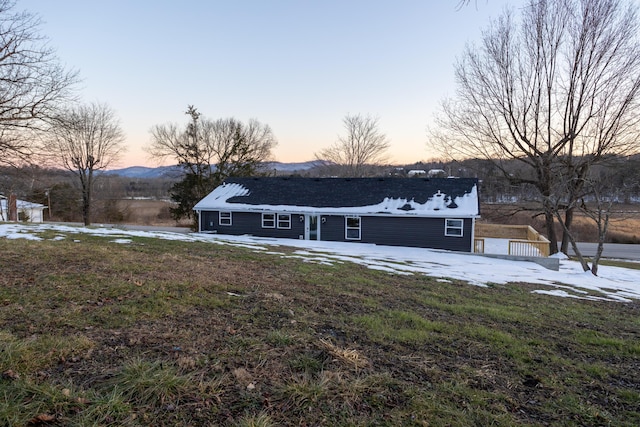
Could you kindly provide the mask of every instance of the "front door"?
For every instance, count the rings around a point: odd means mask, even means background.
[[[320,240],[320,227],[319,216],[315,215],[305,215],[305,240]]]

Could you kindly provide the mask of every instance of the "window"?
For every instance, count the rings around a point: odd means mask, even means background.
[[[445,236],[459,237],[463,237],[463,219],[445,219]]]
[[[262,228],[275,228],[275,214],[271,213],[263,213],[262,216]]]
[[[277,217],[278,218],[277,223],[277,228],[282,229],[291,229],[291,215],[289,214],[278,214]]]
[[[219,212],[219,225],[224,226],[231,226],[232,224],[232,213],[230,212],[221,212],[223,211]]]
[[[346,217],[346,240],[361,240],[361,217]]]
[[[278,229],[291,229],[291,214],[284,214],[266,213],[262,213],[262,228],[276,228],[276,224]]]

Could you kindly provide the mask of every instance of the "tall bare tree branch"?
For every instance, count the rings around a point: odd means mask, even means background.
[[[610,155],[637,151],[639,146],[640,101],[640,50],[637,9],[632,3],[620,0],[529,0],[519,20],[508,10],[491,24],[478,44],[467,46],[456,65],[457,96],[444,102],[437,120],[438,128],[432,134],[432,144],[454,159],[475,158],[489,159],[501,168],[502,159],[515,159],[523,164],[522,172],[514,175],[512,170],[503,169],[504,175],[513,184],[528,183],[538,189],[553,253],[557,250],[557,239],[554,229],[555,208],[572,205],[590,168]],[[570,229],[572,210],[568,209],[565,223]],[[563,198],[564,204],[552,205],[548,200]],[[566,181],[575,185],[566,187]]]
[[[77,81],[77,72],[65,70],[59,63],[54,50],[47,45],[47,39],[38,32],[41,23],[37,16],[26,12],[15,11],[16,2],[12,0],[0,0],[0,163],[10,164],[28,159],[36,147],[32,146],[34,139],[27,131],[33,129],[42,129],[47,121],[54,117],[60,104],[73,99],[73,88]]]

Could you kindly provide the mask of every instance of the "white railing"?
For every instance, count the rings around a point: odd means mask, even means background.
[[[534,257],[545,257],[549,256],[549,242],[540,240],[536,241],[530,240],[509,240],[509,255],[527,256]]]

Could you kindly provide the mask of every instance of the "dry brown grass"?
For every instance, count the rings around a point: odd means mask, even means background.
[[[626,304],[552,297],[530,292],[540,285],[517,284],[479,287],[456,281],[445,282],[421,275],[392,275],[347,262],[328,266],[236,247],[135,237],[126,245],[109,242],[112,238],[44,230],[41,241],[0,239],[0,404],[0,425],[113,426],[275,425],[284,426],[348,425],[536,426],[541,425],[640,425],[639,320],[640,307],[637,302]],[[290,255],[292,250],[282,247],[278,250]]]
[[[173,204],[171,202],[163,200],[141,199],[123,199],[118,201],[118,209],[126,214],[126,222],[131,224],[146,225],[171,226],[177,225],[180,226],[190,226],[189,220],[182,220],[178,222],[172,219],[170,214],[169,209]]]
[[[364,368],[369,365],[369,361],[361,353],[354,349],[346,349],[336,345],[329,340],[325,339],[320,339],[319,341],[320,347],[324,349],[334,356],[338,360],[343,361],[346,365],[354,367],[356,369]]]
[[[540,212],[532,207],[525,210],[520,206],[500,204],[483,204],[481,207],[482,221],[492,224],[521,225],[529,225],[545,236],[547,235],[543,217]],[[640,206],[634,205],[618,205],[613,207],[606,243],[640,243]],[[576,240],[586,242],[597,242],[598,237],[596,225],[593,220],[581,214],[577,214],[574,220],[573,230]],[[562,233],[561,226],[557,224],[556,228],[558,235]]]

